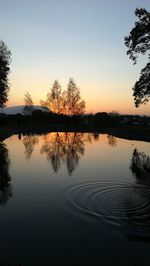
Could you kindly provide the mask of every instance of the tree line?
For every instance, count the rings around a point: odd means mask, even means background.
[[[78,87],[72,78],[71,77],[68,83],[67,88],[67,89],[63,91],[60,84],[56,79],[50,89],[50,90],[47,94],[46,100],[41,100],[41,106],[46,109],[50,110],[51,112],[59,114],[72,115],[81,114],[85,113],[85,110],[86,106],[85,101],[81,99],[79,86]],[[2,41],[0,41],[0,108],[4,108],[5,107],[8,100],[9,84],[8,75],[10,73],[11,53],[6,44]],[[25,105],[23,110],[25,115],[31,115],[34,109],[34,106],[33,101],[29,92],[26,92],[24,99]]]
[[[54,82],[50,89],[50,90],[47,94],[46,100],[41,100],[41,107],[43,107],[43,109],[48,110],[54,113],[68,115],[74,115],[81,114],[85,113],[85,109],[86,105],[84,100],[82,100],[80,94],[80,90],[72,78],[71,77],[68,83],[67,88],[67,89],[63,91],[59,82],[56,79]],[[31,96],[28,91],[26,92],[24,100],[25,104],[24,109],[24,114],[29,115],[31,115],[34,109],[34,105]]]

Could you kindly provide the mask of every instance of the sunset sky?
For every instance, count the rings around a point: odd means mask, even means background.
[[[0,0],[0,38],[5,42],[12,53],[11,73],[9,77],[10,85],[9,101],[7,106],[20,105],[24,103],[24,95],[26,91],[29,91],[35,104],[39,104],[41,99],[45,99],[47,93],[54,80],[58,79],[64,90],[70,77],[72,77],[80,88],[82,98],[86,101],[87,107],[87,112],[108,111],[117,111],[121,113],[150,114],[150,104],[144,105],[139,108],[135,108],[132,93],[132,88],[135,82],[139,77],[141,68],[145,66],[147,58],[140,56],[137,65],[133,65],[133,63],[126,54],[127,49],[124,44],[124,36],[128,35],[134,24],[137,19],[134,14],[135,7],[143,7],[150,11],[150,0],[42,0]]]

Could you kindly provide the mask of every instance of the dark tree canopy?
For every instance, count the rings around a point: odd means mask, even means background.
[[[140,152],[136,149],[134,149],[132,156],[130,168],[132,172],[136,178],[138,182],[144,185],[150,185],[150,157],[143,152]]]
[[[135,22],[135,26],[130,32],[129,36],[125,37],[125,44],[128,48],[127,55],[129,55],[129,58],[133,60],[134,64],[136,64],[138,56],[138,54],[144,54],[142,55],[148,54],[148,60],[150,60],[150,14],[146,9],[142,8],[141,9],[137,8],[135,11],[135,15],[139,18],[137,22]],[[133,94],[136,108],[137,106],[138,108],[140,104],[145,103],[149,100],[150,94],[150,62],[148,62],[146,66],[141,70],[141,74],[139,80],[135,84],[133,88]]]
[[[8,49],[6,45],[3,41],[0,41],[0,108],[3,108],[5,105],[8,99],[9,84],[8,83],[8,75],[10,71],[10,67],[9,67],[11,60],[11,53]]]
[[[9,163],[10,165],[9,155],[7,147],[4,143],[0,143],[0,205],[5,205],[9,199],[11,196],[12,198],[12,193],[11,178],[9,174]]]
[[[135,84],[133,88],[133,94],[136,107],[138,107],[140,104],[148,102],[150,97],[150,62],[141,70],[141,74],[139,79]]]

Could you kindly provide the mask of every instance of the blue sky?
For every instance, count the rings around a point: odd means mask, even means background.
[[[12,52],[12,59],[10,79],[10,93],[8,105],[12,105],[23,104],[24,92],[29,91],[36,105],[39,103],[40,99],[44,99],[54,79],[58,79],[65,89],[69,77],[73,77],[80,88],[82,97],[87,101],[87,111],[91,112],[102,111],[111,111],[113,110],[125,113],[139,113],[150,114],[150,104],[135,109],[132,94],[132,88],[135,81],[139,78],[140,70],[146,64],[146,59],[141,57],[140,58],[137,65],[134,67],[132,62],[126,55],[126,48],[124,45],[124,36],[127,35],[134,25],[136,19],[134,12],[136,7],[143,7],[150,11],[150,4],[149,0],[112,0],[75,0],[57,0],[53,1],[43,0],[44,1],[34,0],[27,1],[19,0],[0,0],[0,33],[0,37],[7,45]]]

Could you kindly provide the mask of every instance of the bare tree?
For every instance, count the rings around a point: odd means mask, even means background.
[[[51,111],[59,114],[63,113],[64,114],[70,115],[79,114],[83,114],[85,111],[85,101],[81,100],[80,94],[80,90],[77,86],[73,79],[70,79],[66,91],[62,91],[61,87],[58,81],[56,80],[53,85],[50,91],[47,95],[47,97],[46,101],[41,101],[41,103],[42,107],[46,107],[50,109]]]
[[[55,80],[51,88],[49,94],[48,92],[46,101],[41,101],[42,108],[43,107],[48,107],[51,111],[59,114],[63,112],[62,108],[63,104],[62,92],[61,87],[58,81],[59,80]]]
[[[34,105],[30,94],[28,93],[30,92],[26,92],[25,94],[25,98],[24,99],[25,105],[23,109],[23,113],[26,115],[31,115],[34,109]]]
[[[77,86],[73,79],[71,77],[70,79],[67,88],[66,92],[65,93],[65,98],[66,113],[69,115],[79,114],[83,114],[85,111],[85,101],[81,100],[80,94],[80,90]]]

